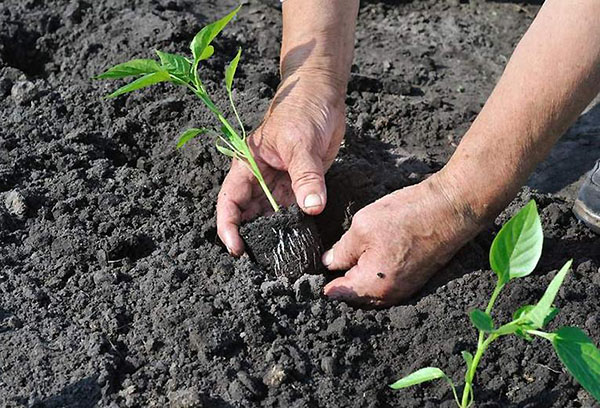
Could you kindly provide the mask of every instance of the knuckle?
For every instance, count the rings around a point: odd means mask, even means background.
[[[293,175],[292,184],[293,190],[307,185],[317,184],[315,183],[321,183],[323,179],[322,175],[315,171],[304,171],[300,173]]]
[[[362,235],[369,231],[369,218],[367,213],[363,210],[359,210],[352,218],[351,227],[357,234]]]

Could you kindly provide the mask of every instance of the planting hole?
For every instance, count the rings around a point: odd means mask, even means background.
[[[50,56],[45,52],[39,49],[37,42],[41,35],[40,33],[27,30],[20,25],[9,25],[7,31],[0,33],[0,57],[5,64],[21,71],[30,77],[45,76],[45,64],[50,61]]]

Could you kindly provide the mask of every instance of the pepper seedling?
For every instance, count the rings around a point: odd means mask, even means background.
[[[211,98],[199,75],[201,63],[211,57],[215,50],[211,43],[240,10],[241,4],[226,16],[215,22],[206,26],[196,34],[190,45],[193,59],[189,59],[185,57],[156,50],[159,60],[149,59],[136,59],[114,66],[94,79],[119,79],[138,76],[139,78],[111,93],[107,98],[114,98],[130,92],[163,82],[169,82],[179,86],[185,86],[199,98],[216,117],[220,125],[220,132],[213,129],[199,128],[192,128],[185,131],[180,137],[177,144],[178,149],[199,135],[208,134],[215,137],[217,150],[223,154],[244,163],[257,180],[274,210],[278,211],[279,207],[266,183],[247,143],[247,133],[239,115],[233,99],[232,90],[234,77],[241,57],[241,47],[225,70],[225,84],[230,106],[237,121],[241,135],[229,122]]]
[[[459,408],[466,408],[472,405],[474,401],[473,382],[476,370],[484,353],[492,343],[500,337],[513,334],[530,342],[535,335],[550,342],[562,363],[584,389],[588,391],[596,400],[600,402],[600,351],[583,331],[575,327],[563,327],[554,332],[541,331],[557,314],[559,310],[553,306],[554,300],[572,264],[571,259],[559,270],[536,305],[528,305],[518,308],[509,323],[496,327],[491,315],[491,311],[498,296],[507,283],[514,279],[527,276],[533,272],[542,253],[543,235],[541,223],[535,201],[532,200],[502,227],[492,244],[489,257],[491,267],[497,276],[497,283],[485,310],[475,309],[470,314],[470,320],[478,331],[477,348],[474,355],[467,351],[461,352],[466,364],[465,383],[460,401],[453,381],[441,369],[434,367],[426,367],[410,374],[390,385],[391,389],[399,389],[438,379],[444,379],[449,385]]]

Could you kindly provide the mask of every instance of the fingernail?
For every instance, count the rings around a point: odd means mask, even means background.
[[[333,251],[334,250],[330,249],[323,254],[322,259],[322,263],[326,266],[328,266],[332,264],[333,260]]]
[[[322,203],[321,197],[317,194],[310,194],[304,198],[304,208],[321,207]]]
[[[226,248],[229,254],[229,255],[233,256],[232,250],[226,245]]]

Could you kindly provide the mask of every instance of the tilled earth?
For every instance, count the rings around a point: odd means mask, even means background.
[[[151,57],[154,49],[186,53],[189,42],[202,25],[221,16],[235,5],[235,1],[133,0],[66,1],[3,0],[0,7],[0,405],[40,407],[452,407],[452,396],[443,382],[395,392],[385,386],[410,371],[425,365],[440,366],[460,385],[464,371],[460,351],[475,348],[476,334],[465,313],[486,303],[494,282],[486,254],[497,227],[531,197],[538,201],[547,239],[538,273],[509,285],[498,301],[497,320],[507,319],[517,306],[537,301],[557,268],[573,256],[574,270],[556,300],[561,312],[551,327],[578,325],[600,343],[600,239],[575,220],[571,207],[578,180],[600,154],[600,109],[591,108],[534,175],[530,183],[498,221],[466,247],[418,296],[404,305],[380,311],[360,310],[321,297],[324,276],[304,276],[294,284],[275,278],[246,259],[230,259],[216,237],[214,202],[229,163],[206,138],[174,150],[177,135],[188,126],[212,123],[200,102],[180,88],[163,85],[111,101],[100,98],[116,85],[90,81],[91,77],[109,66],[134,57]],[[445,163],[494,86],[513,48],[537,11],[537,6],[477,1],[402,1],[363,1],[357,34],[356,57],[348,92],[348,133],[339,159],[331,170],[332,214],[317,221],[328,245],[339,235],[353,212],[377,197],[422,179]],[[506,337],[493,346],[482,362],[475,391],[479,407],[594,407],[592,399],[566,374],[546,343]],[[247,126],[256,127],[278,84],[279,1],[246,1],[239,17],[216,42],[217,53],[204,68],[205,83],[222,97],[222,70],[238,45],[244,48],[236,94]]]

